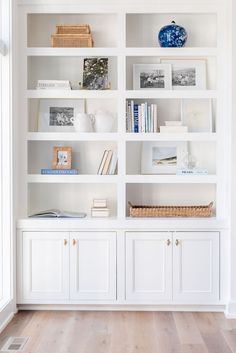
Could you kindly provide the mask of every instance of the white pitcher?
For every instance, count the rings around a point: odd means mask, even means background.
[[[95,121],[94,126],[95,132],[111,132],[114,123],[114,119],[111,113],[107,111],[99,110],[95,113]]]
[[[94,121],[94,117],[92,114],[80,113],[75,116],[77,117],[70,119],[73,121],[75,130],[77,132],[93,132]]]

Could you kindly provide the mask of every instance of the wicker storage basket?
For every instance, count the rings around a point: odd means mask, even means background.
[[[86,24],[84,25],[57,25],[56,28],[57,29],[56,34],[90,34],[90,26]]]
[[[55,34],[51,36],[52,42],[52,47],[93,47],[93,42],[91,34]]]
[[[132,205],[129,201],[129,206],[130,216],[133,217],[211,217],[212,215],[212,209],[213,203],[212,201],[209,205],[193,206],[142,206]]]

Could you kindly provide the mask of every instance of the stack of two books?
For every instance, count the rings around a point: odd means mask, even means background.
[[[188,132],[188,128],[187,126],[183,126],[181,121],[165,121],[165,126],[160,126],[160,133],[184,133]]]
[[[91,209],[91,217],[109,217],[110,211],[109,213],[109,208],[107,206],[107,200],[105,199],[97,199],[93,200],[93,207]]]

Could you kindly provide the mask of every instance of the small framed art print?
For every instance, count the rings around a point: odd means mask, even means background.
[[[212,132],[213,128],[212,127],[212,99],[181,99],[181,118],[182,124],[188,127],[188,132]]]
[[[143,142],[142,146],[141,169],[141,174],[176,174],[177,170],[181,166],[183,159],[187,153],[187,142],[172,142],[161,141],[157,142]]]
[[[155,90],[160,89],[167,90],[171,90],[171,65],[167,64],[133,64],[133,89],[138,90],[146,90],[150,89]]]
[[[70,147],[53,147],[53,158],[52,169],[71,169],[72,163],[72,148]]]

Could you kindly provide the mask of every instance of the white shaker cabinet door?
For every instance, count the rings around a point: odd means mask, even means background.
[[[167,232],[126,232],[126,298],[128,301],[143,302],[149,302],[170,301],[172,297],[172,234]]]
[[[91,301],[102,300],[116,300],[116,232],[70,232],[71,244],[70,271],[70,298],[73,300]]]
[[[213,302],[219,300],[219,232],[175,232],[173,239],[173,279],[174,277],[173,286],[174,284],[173,292],[174,300],[185,304],[190,302],[194,304]]]
[[[69,299],[69,233],[65,232],[23,232],[22,239],[22,297],[23,301],[31,300],[40,303],[50,300],[52,301]]]

